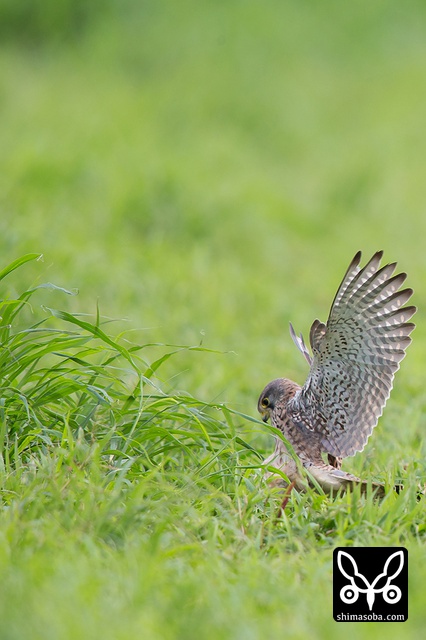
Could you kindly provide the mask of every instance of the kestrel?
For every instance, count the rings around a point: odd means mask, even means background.
[[[413,294],[412,288],[399,289],[407,277],[405,273],[393,275],[397,263],[380,266],[383,251],[375,253],[364,267],[360,268],[361,252],[357,253],[350,264],[332,304],[327,324],[315,320],[310,329],[311,356],[301,335],[297,337],[290,323],[290,334],[310,366],[309,374],[303,387],[283,377],[270,382],[259,396],[258,409],[265,423],[270,417],[272,425],[282,431],[287,440],[292,446],[299,461],[290,455],[281,439],[276,438],[275,452],[263,463],[282,470],[293,486],[300,490],[317,482],[327,494],[351,488],[359,482],[364,492],[368,483],[341,469],[341,459],[363,450],[381,414],[392,389],[394,376],[411,340],[409,336],[415,326],[410,320],[417,308],[413,306],[404,306]],[[383,493],[383,486],[372,482],[378,493]]]

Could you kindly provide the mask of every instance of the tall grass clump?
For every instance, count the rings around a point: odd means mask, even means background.
[[[167,349],[162,345],[155,345],[159,356],[149,364],[144,357],[144,351],[149,345],[132,345],[123,333],[113,338],[106,331],[99,312],[93,322],[85,316],[43,306],[41,319],[34,308],[38,291],[47,288],[69,293],[49,283],[32,287],[14,298],[5,298],[1,301],[0,354],[0,462],[3,472],[10,473],[23,466],[39,466],[42,460],[55,459],[58,464],[77,460],[80,466],[95,457],[107,481],[125,472],[127,479],[161,472],[163,479],[171,477],[175,483],[190,471],[196,479],[232,492],[238,473],[243,473],[249,458],[256,459],[253,448],[236,432],[234,414],[224,406],[204,403],[183,392],[166,393],[162,390],[158,375],[161,364],[186,347]],[[30,253],[15,261],[0,272],[0,281],[27,262],[39,257]],[[204,350],[200,345],[191,349]]]

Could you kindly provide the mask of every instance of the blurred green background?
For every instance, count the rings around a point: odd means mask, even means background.
[[[379,248],[409,274],[408,284],[414,288],[418,327],[392,397],[394,433],[401,433],[400,417],[410,397],[413,411],[424,407],[423,372],[426,351],[423,309],[426,296],[426,151],[426,4],[420,0],[344,3],[338,0],[215,0],[150,1],[120,0],[0,0],[0,254],[4,265],[25,252],[42,251],[45,262],[26,267],[17,277],[80,290],[74,298],[47,291],[43,302],[78,312],[95,313],[97,302],[104,316],[120,319],[116,331],[129,328],[133,340],[206,346],[226,354],[182,353],[162,367],[165,387],[185,389],[206,401],[223,400],[235,409],[255,415],[258,394],[268,380],[284,374],[301,382],[308,371],[288,334],[288,321],[307,334],[313,318],[325,320],[335,291],[353,254],[361,248],[366,259]]]
[[[334,291],[355,251],[361,248],[367,256],[380,247],[409,274],[409,283],[416,289],[417,303],[424,294],[425,256],[426,41],[424,37],[425,4],[421,2],[328,2],[192,1],[38,1],[16,2],[3,0],[0,6],[1,58],[0,248],[4,263],[26,251],[42,251],[46,260],[39,276],[81,293],[64,303],[79,311],[93,311],[97,300],[104,315],[128,319],[128,328],[145,329],[141,340],[196,344],[238,353],[220,358],[204,356],[181,363],[182,375],[170,382],[204,396],[252,406],[265,381],[284,372],[303,378],[307,370],[288,339],[288,320],[306,333],[316,315],[325,320]]]

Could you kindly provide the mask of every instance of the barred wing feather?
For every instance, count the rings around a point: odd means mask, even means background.
[[[363,449],[383,410],[392,388],[394,375],[411,341],[409,335],[416,325],[408,322],[417,309],[413,306],[404,306],[413,293],[411,289],[399,289],[407,276],[403,273],[393,276],[396,262],[380,268],[382,252],[377,252],[363,268],[359,266],[361,255],[359,251],[351,263],[335,297],[326,326],[316,319],[311,328],[310,336],[313,358],[310,373],[304,386],[289,406],[295,422],[303,425],[319,435],[323,449],[334,456],[345,457]]]

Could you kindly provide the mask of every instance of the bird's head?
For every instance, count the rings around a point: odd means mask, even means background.
[[[286,379],[280,378],[271,382],[265,387],[260,396],[258,402],[258,410],[261,415],[264,422],[267,422],[271,415],[278,401],[282,401],[287,395],[286,383],[288,382]]]

